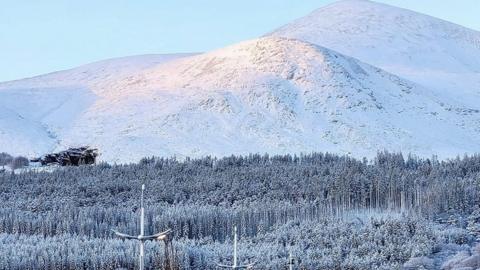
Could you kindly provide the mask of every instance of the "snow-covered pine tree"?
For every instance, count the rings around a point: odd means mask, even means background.
[[[478,240],[480,240],[480,207],[476,206],[473,211],[469,216],[468,218],[467,229],[470,233],[473,236]]]

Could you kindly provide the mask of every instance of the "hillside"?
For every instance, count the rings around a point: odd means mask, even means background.
[[[145,69],[173,59],[192,55],[190,54],[177,54],[175,55],[146,55],[113,59],[93,63],[69,70],[60,71],[40,76],[15,81],[0,83],[0,151],[31,156],[39,155],[54,150],[62,141],[64,134],[74,125],[77,118],[109,90],[108,83],[122,77],[126,77]]]
[[[346,0],[320,9],[262,38],[247,41],[203,54],[155,55],[108,60],[69,70],[17,81],[0,83],[0,151],[31,156],[85,144],[100,148],[101,160],[113,162],[133,162],[145,156],[227,156],[233,154],[262,153],[279,154],[318,151],[327,151],[359,157],[371,157],[381,150],[399,151],[424,156],[452,157],[479,151],[480,119],[480,61],[478,32],[414,12],[368,1]]]

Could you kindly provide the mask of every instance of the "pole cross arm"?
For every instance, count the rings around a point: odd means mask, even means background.
[[[140,240],[138,236],[132,236],[127,234],[121,233],[117,231],[112,229],[113,232],[119,237],[123,239],[131,239]]]
[[[141,236],[140,239],[143,240],[165,240],[167,237],[172,231],[173,230],[169,229],[163,232],[160,232],[156,234],[145,236]]]
[[[236,266],[230,265],[217,264],[217,266],[222,268],[237,269],[253,269],[254,263],[249,263],[251,264],[244,265],[240,265]]]
[[[168,234],[169,234],[173,231],[170,229],[166,230],[166,231],[151,235],[145,236],[134,236],[118,232],[118,231],[112,229],[113,232],[119,237],[123,239],[131,239],[143,241],[164,240],[167,238]]]

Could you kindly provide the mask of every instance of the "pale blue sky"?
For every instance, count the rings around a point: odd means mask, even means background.
[[[154,53],[195,52],[206,51],[247,39],[258,37],[294,19],[305,15],[315,9],[335,1],[329,0],[236,0],[145,0],[141,1],[127,0],[83,0],[79,1],[59,0],[2,0],[0,4],[0,81],[17,79],[69,68],[98,60],[121,56]],[[378,0],[382,2],[407,8],[457,23],[480,31],[480,5],[478,0]]]

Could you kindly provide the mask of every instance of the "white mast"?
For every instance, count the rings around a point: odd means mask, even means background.
[[[238,227],[234,226],[234,233],[233,250],[233,265],[228,265],[218,264],[216,265],[222,268],[241,269],[252,269],[254,264],[255,263],[251,263],[246,265],[238,265],[237,245],[237,228]]]
[[[140,223],[140,233],[139,238],[143,238],[144,234],[144,224],[145,226],[144,217],[144,194],[145,186],[146,185],[142,184],[141,196]],[[140,241],[140,247],[139,266],[139,270],[143,270],[144,268],[144,241]]]
[[[138,236],[134,236],[118,232],[119,231],[112,230],[115,234],[123,239],[131,239],[140,241],[139,262],[139,269],[144,270],[144,245],[145,241],[151,241],[153,240],[164,241],[167,239],[167,235],[172,232],[170,229],[153,235],[145,235],[144,226],[145,228],[145,219],[144,200],[144,196],[145,186],[146,185],[142,184],[141,196],[140,219],[140,233]]]
[[[293,259],[291,251],[289,251],[289,270],[293,270]]]
[[[237,266],[237,228],[238,227],[234,226],[234,252],[233,263],[233,267],[236,268]]]

